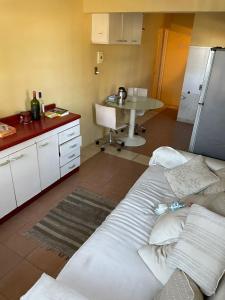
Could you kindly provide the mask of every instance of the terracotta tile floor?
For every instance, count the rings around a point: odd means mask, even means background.
[[[79,186],[83,187],[100,194],[111,199],[117,203],[122,199],[129,189],[144,171],[147,167],[142,164],[104,153],[99,153],[82,164],[79,172],[66,179],[65,181],[42,196],[36,201],[0,226],[0,300],[16,300],[30,288],[37,280],[44,271],[55,278],[66,262],[65,258],[60,257],[53,252],[45,249],[35,240],[27,238],[24,233],[29,229],[51,209],[55,205]]]

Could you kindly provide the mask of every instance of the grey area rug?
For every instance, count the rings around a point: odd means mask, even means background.
[[[78,188],[63,200],[54,208],[50,210],[48,214],[28,231],[28,236],[36,238],[44,244],[49,249],[57,251],[59,254],[71,257],[74,253],[88,238],[106,218],[115,207],[115,203],[101,196],[82,188]]]

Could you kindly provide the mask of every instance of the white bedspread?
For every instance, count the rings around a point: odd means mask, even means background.
[[[157,217],[153,213],[153,206],[159,202],[166,202],[176,199],[163,174],[163,167],[157,166],[150,166],[131,189],[125,198],[91,237],[75,254],[69,261],[56,279],[75,289],[89,299],[98,300],[152,300],[155,294],[161,287],[161,283],[157,280],[138,255],[137,250],[148,242],[149,235]]]

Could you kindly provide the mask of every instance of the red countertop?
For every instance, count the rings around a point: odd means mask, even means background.
[[[16,134],[3,138],[0,139],[0,151],[4,150],[8,148],[16,145],[20,143],[28,140],[35,137],[52,130],[66,124],[81,118],[81,116],[77,114],[71,113],[69,113],[69,115],[62,117],[57,117],[52,119],[45,117],[38,121],[33,121],[32,123],[28,124],[20,124],[19,121],[19,115],[16,115],[0,119],[0,122],[2,122],[8,125],[15,127],[17,131]]]

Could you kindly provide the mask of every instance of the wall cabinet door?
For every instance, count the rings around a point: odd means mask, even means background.
[[[60,178],[59,158],[58,141],[58,137],[59,136],[55,135],[37,143],[38,158],[40,174],[41,186],[42,190],[46,188],[55,182]]]
[[[10,168],[10,164],[9,157],[7,157],[3,159],[0,159],[0,189],[1,193],[0,200],[0,218],[4,217],[7,214],[16,208],[16,202],[13,184],[11,172]]]
[[[41,191],[38,165],[36,145],[32,145],[13,154],[9,156],[11,164],[11,169],[14,186],[17,204],[19,206],[27,201],[36,195]]]
[[[142,33],[143,13],[113,13],[109,14],[92,14],[92,43],[101,44],[140,44],[141,42]]]

